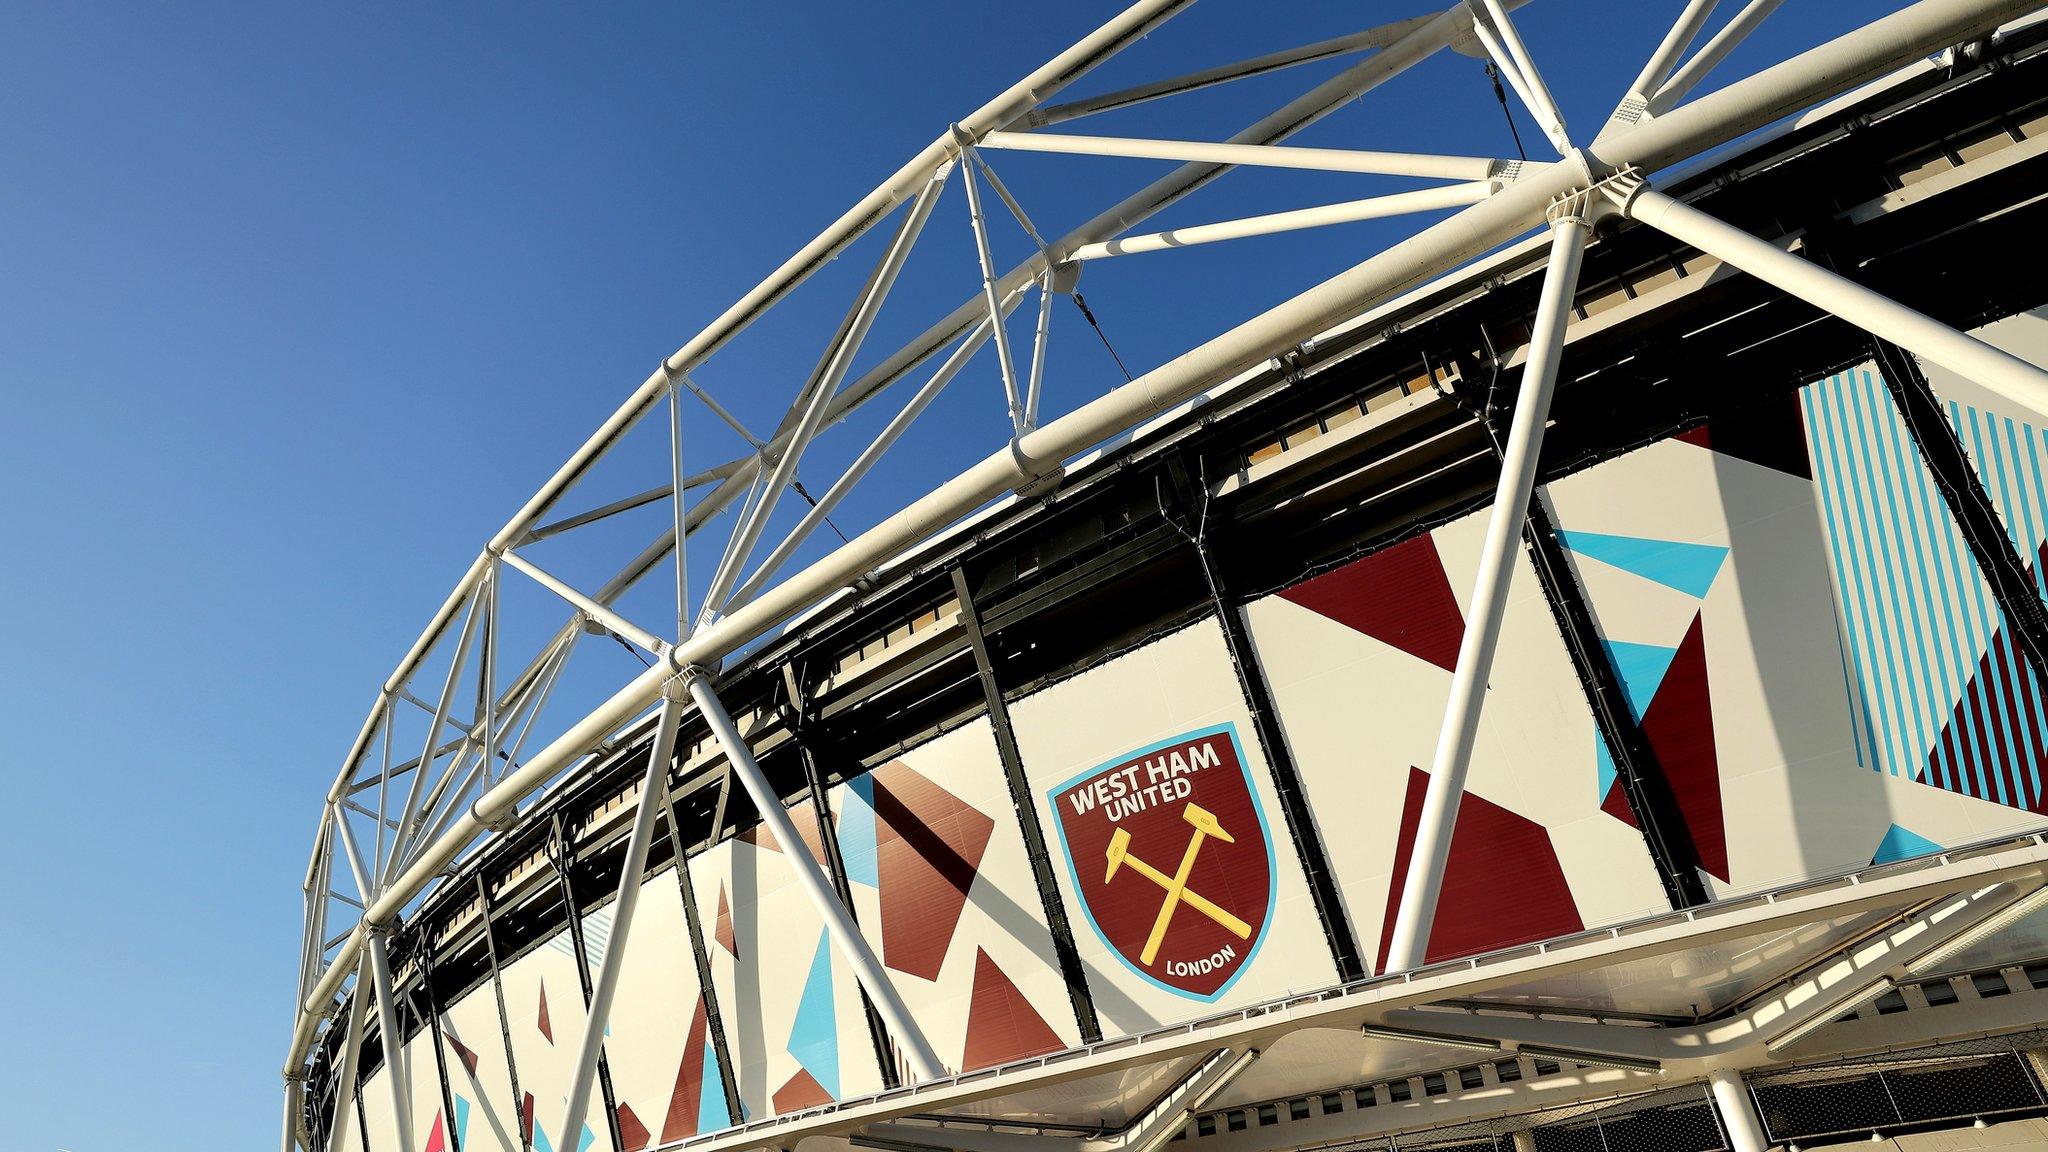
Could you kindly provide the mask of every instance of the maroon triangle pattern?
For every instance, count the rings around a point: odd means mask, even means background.
[[[814,860],[822,867],[826,866],[825,852],[820,838],[814,804],[807,800],[788,810],[789,817]],[[756,825],[736,835],[735,839],[769,851],[782,852],[781,847],[771,831],[763,824]]]
[[[832,1102],[833,1098],[806,1070],[799,1069],[795,1075],[773,1094],[772,1103],[775,1113],[780,1115],[800,1111]]]
[[[530,1147],[533,1141],[535,1114],[535,1098],[531,1092],[523,1092],[522,1097],[520,1121],[523,1140]]]
[[[1279,593],[1282,598],[1443,669],[1454,671],[1465,622],[1432,535],[1424,534],[1366,556]]]
[[[936,981],[995,825],[992,819],[898,760],[874,770],[873,785],[884,962],[889,968]]]
[[[1060,1050],[1066,1046],[1009,977],[984,950],[978,947],[961,1071],[971,1071]]]
[[[554,1041],[544,979],[539,982],[537,1025],[538,1029],[551,1046]]]
[[[661,1142],[666,1144],[678,1139],[696,1134],[702,1096],[707,1029],[707,1013],[705,998],[700,994],[693,1009],[676,1078],[662,1128]]]
[[[718,890],[716,914],[714,928],[714,941],[737,960],[736,938],[726,890],[722,880]]]
[[[463,1044],[450,1033],[443,1029],[441,1034],[472,1078],[476,1075],[478,1064],[478,1054]]]
[[[1995,803],[2003,803],[2037,813],[2048,811],[2048,797],[2035,788],[2034,781],[2048,775],[2048,748],[2044,748],[2044,729],[2048,729],[2048,706],[2003,625],[1993,635],[1941,732],[1940,745],[1947,753],[1946,768],[1941,754],[1932,752],[1920,775],[1921,782]]]
[[[1467,790],[1459,805],[1436,914],[1425,951],[1425,962],[1456,958],[1580,931],[1585,927],[1546,828]],[[1393,929],[1415,842],[1428,773],[1411,766],[1383,920],[1376,971],[1385,972]]]
[[[1708,873],[1728,883],[1730,872],[1701,615],[1697,612],[1642,717],[1641,728],[1670,787],[1701,864]]]
[[[652,1135],[631,1109],[630,1105],[622,1102],[617,1107],[618,1126],[621,1148],[626,1152],[635,1152],[648,1146],[652,1139]]]

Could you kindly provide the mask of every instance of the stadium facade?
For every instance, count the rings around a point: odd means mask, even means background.
[[[648,1148],[1026,1152],[1343,1149],[1753,1149],[1889,1139],[1949,1148],[2018,1144],[2048,1113],[2048,373],[2048,275],[2048,30],[2020,4],[1928,0],[1691,102],[1688,82],[1771,5],[1754,3],[1689,59],[1682,52],[1712,4],[1694,3],[1597,140],[1573,148],[1500,4],[1473,4],[1352,38],[1356,64],[1223,154],[1181,142],[1082,142],[1045,130],[1117,99],[1054,103],[1054,92],[1180,7],[1141,3],[965,122],[661,368],[487,549],[382,693],[326,804],[308,876],[305,957],[287,1076],[284,1152],[635,1152]],[[1040,421],[1032,351],[999,351],[1017,436],[985,463],[786,580],[743,576],[774,499],[748,496],[702,614],[664,642],[613,608],[733,496],[784,489],[810,435],[930,358],[939,388],[1014,307],[1071,290],[1075,262],[1145,248],[1135,222],[1049,242],[1036,265],[999,277],[922,340],[851,382],[845,365],[942,185],[956,172],[992,214],[1016,206],[974,153],[1147,145],[1196,185],[1218,164],[1349,164],[1380,173],[1433,160],[1472,207],[1071,415]],[[786,423],[759,453],[640,499],[673,510],[670,532],[603,591],[578,591],[519,550],[624,510],[625,501],[542,523],[587,467],[642,417],[672,414],[698,361],[893,206],[894,238]],[[1565,158],[1460,171],[1450,160],[1279,148],[1286,133],[1438,49],[1489,50]],[[522,743],[579,634],[639,643],[653,667],[536,750]],[[572,619],[523,666],[489,639],[500,574],[530,577],[568,601]],[[394,759],[389,734],[401,710],[429,715],[426,752]]]

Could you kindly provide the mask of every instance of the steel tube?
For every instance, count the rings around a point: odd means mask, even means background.
[[[1051,272],[1039,279],[1039,306],[1033,340],[1032,355],[1026,392],[1023,431],[1035,428],[1038,422],[1049,335],[1051,304],[1054,294],[1050,284]]]
[[[1242,167],[1255,166],[1363,174],[1374,174],[1458,180],[1486,180],[1502,163],[1488,158],[1254,144],[1223,143],[1040,133],[992,132],[980,142],[983,147],[1032,152],[1213,163]]]
[[[1022,404],[1008,343],[1004,311],[1001,304],[978,186],[973,174],[973,164],[963,165],[963,184],[970,211],[970,218],[981,276],[983,296],[998,356],[999,369],[1014,430],[1022,425]]]
[[[1030,127],[1045,126],[1271,72],[1303,64],[1386,46],[1432,18],[1428,13],[1348,35],[1116,91],[1063,104],[1034,110],[1022,119]]]
[[[1769,1143],[1748,1088],[1738,1071],[1718,1067],[1710,1072],[1708,1081],[1711,1097],[1733,1152],[1766,1152]]]
[[[993,326],[985,323],[973,331],[830,488],[804,518],[762,562],[753,575],[728,598],[734,608],[750,601],[796,549],[937,397],[980,348]]]
[[[596,621],[638,645],[651,654],[659,655],[669,647],[663,641],[592,598],[510,550],[506,550],[501,556],[504,563],[520,571]]]
[[[1653,115],[1677,103],[1768,16],[1783,0],[1751,0],[1694,55],[1676,70],[1648,99],[1648,108]]]
[[[1075,250],[1071,259],[1082,261],[1205,244],[1414,213],[1466,206],[1487,198],[1495,190],[1491,181],[1476,181],[1183,228],[1091,244]]]
[[[1481,0],[1489,19],[1523,81],[1525,97],[1533,97],[1535,101],[1529,109],[1542,123],[1543,128],[1561,155],[1568,153],[1571,147],[1566,131],[1565,122],[1531,56],[1500,0]]]
[[[1715,8],[1717,0],[1690,0],[1629,89],[1629,95],[1647,102],[1681,58]]]
[[[399,1022],[387,948],[388,931],[378,930],[370,934],[368,953],[379,1018],[380,1038],[393,1101],[393,1121],[398,1133],[397,1147],[400,1152],[413,1152],[413,1134],[411,1124],[410,1082],[406,1075],[403,1036]]]
[[[919,1079],[931,1080],[946,1076],[946,1071],[847,910],[809,852],[790,819],[779,795],[774,792],[708,679],[698,668],[684,672],[691,698],[725,752],[733,775],[738,778],[788,861],[798,881],[820,915],[841,957],[848,963]]]
[[[2048,417],[2048,371],[1957,330],[1644,185],[1629,194],[1621,206],[1628,216],[1713,256],[1791,295],[1952,371],[2044,417]]]
[[[714,613],[723,609],[725,599],[785,489],[794,480],[796,465],[824,419],[831,400],[834,396],[931,213],[951,169],[949,161],[929,177],[888,248],[817,378],[816,385],[787,445],[777,457],[758,505],[743,519],[705,595],[699,624],[708,622]],[[678,540],[678,548],[686,547],[687,540]]]
[[[1145,374],[1137,380],[1019,439],[1017,448],[1040,460],[1079,452],[1356,313],[1365,311],[1518,235],[1539,222],[1550,199],[1573,189],[1583,178],[1571,165],[1547,165],[1487,199]],[[2027,0],[1922,0],[1914,5],[1624,132],[1601,146],[1600,160],[1654,169],[1725,143],[1809,104],[1839,95],[1941,47],[1974,38],[2031,6]],[[1031,475],[1016,453],[1006,450],[993,455],[689,640],[670,655],[678,666],[713,663],[903,549],[917,543]],[[493,821],[511,817],[524,797],[566,769],[657,699],[670,670],[657,667],[641,674],[503,779],[375,901],[364,919],[387,924]],[[338,951],[302,1012],[285,1067],[295,1068],[310,1042],[317,1019],[357,956],[361,926]],[[1404,53],[1390,47],[1364,64],[1397,69]],[[1295,113],[1312,120],[1330,109],[1296,101]],[[1449,13],[1425,25],[1447,37],[1456,17]],[[885,365],[872,374],[878,387],[904,368]],[[1204,174],[1168,178],[1193,187],[1215,173],[1211,165]],[[1268,119],[1260,130],[1282,136],[1293,127]],[[929,353],[911,346],[897,356],[913,364]],[[1430,38],[1420,33],[1403,41],[1413,54]],[[1310,96],[1341,103],[1326,83]],[[1359,83],[1357,67],[1335,79]]]
[[[642,883],[642,876],[657,820],[664,806],[655,799],[666,795],[666,774],[673,758],[677,729],[683,707],[678,693],[664,696],[647,768],[643,776],[634,819],[621,868],[609,939],[593,990],[562,1123],[558,1130],[565,1147],[574,1147],[580,1137],[615,994]]]
[[[334,1109],[328,1129],[329,1137],[328,1149],[320,1152],[338,1152],[346,1146],[345,1134],[347,1126],[354,1113],[353,1100],[358,1076],[360,1049],[368,1002],[367,998],[359,994],[352,997],[347,1014],[339,1065],[337,1069],[338,1082],[334,1098]],[[363,981],[365,960],[357,960],[353,967],[357,975],[357,987],[360,992]]]
[[[1387,957],[1389,971],[1407,971],[1423,966],[1492,662],[1512,580],[1516,552],[1531,495],[1547,417],[1589,225],[1584,218],[1570,214],[1553,222],[1549,257],[1510,430],[1502,452],[1502,468],[1486,530],[1452,682]]]

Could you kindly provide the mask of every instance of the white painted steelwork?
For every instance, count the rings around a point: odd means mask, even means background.
[[[707,670],[989,503],[1058,473],[1067,460],[1394,297],[1541,225],[1552,203],[1582,199],[1620,172],[1652,174],[1994,27],[2035,5],[2027,0],[1926,0],[1689,103],[1676,103],[1773,5],[1756,0],[1689,62],[1678,64],[1712,4],[1691,3],[1633,85],[1654,116],[1610,124],[1593,147],[1577,150],[1502,0],[1476,0],[1427,17],[1061,107],[1049,103],[1060,91],[1185,7],[1187,0],[1142,0],[945,132],[657,367],[486,544],[383,686],[328,792],[304,882],[306,918],[295,1020],[285,1063],[288,1101],[296,1100],[311,1045],[353,977],[342,1071],[353,1070],[366,1002],[361,972],[375,982],[388,1065],[403,1061],[384,939],[440,876],[487,833],[514,825],[528,796],[575,768],[657,700],[679,674],[772,828],[789,844],[794,832],[706,681]],[[1074,261],[1111,254],[1361,219],[1383,207],[1427,204],[1461,211],[1068,414],[1040,423],[1038,402],[1047,342],[1045,301]],[[997,275],[976,196],[975,224],[984,290],[849,384],[849,365],[951,169],[977,145],[1181,160],[1182,166]],[[1483,159],[1274,147],[1295,132],[1448,46],[1476,37],[1565,158],[1513,170]],[[1001,350],[1014,434],[1009,444],[804,569],[773,582],[798,545],[991,335]],[[689,378],[692,372],[822,266],[909,201],[894,238],[775,433],[759,439]],[[2048,381],[2041,372],[1645,188],[1625,200],[1628,214],[2045,413]],[[1014,130],[1372,47],[1378,50],[1221,143],[1037,136]],[[1464,181],[1436,192],[1406,193],[1138,238],[1127,233],[1151,215],[1242,163]],[[813,437],[949,346],[946,363],[749,578],[740,575]],[[1402,895],[1397,967],[1418,965],[1457,793],[1458,734],[1476,720],[1486,673],[1486,627],[1469,629],[1418,845],[1429,845]],[[667,530],[596,593],[556,578],[512,549],[665,498],[673,505]],[[658,658],[649,668],[523,761],[519,755],[578,634],[593,625],[626,637]],[[668,487],[543,525],[542,516],[658,402],[672,406]],[[500,566],[517,567],[571,604],[572,616],[503,688],[497,680]],[[813,868],[797,869],[917,1077],[931,1082],[945,1073],[859,934]],[[1555,340],[1533,347],[1496,509],[1522,506],[1554,370]],[[750,443],[751,454],[690,478],[682,470],[681,389],[689,390]],[[675,551],[679,632],[672,643],[625,620],[614,601]],[[745,508],[689,629],[686,550],[714,516],[739,501]],[[1538,332],[1556,328],[1584,237],[1583,223],[1559,222]],[[1010,365],[1000,323],[1035,285],[1042,295],[1028,383]],[[395,709],[407,702],[432,716],[422,752],[408,764],[390,762]],[[1507,566],[1485,565],[1474,604],[1480,619],[1506,595]],[[413,686],[431,654],[448,658],[437,700],[423,702]],[[412,1141],[406,1078],[392,1075],[402,1150]],[[591,1015],[579,1069],[592,1063],[605,1016],[600,998]],[[372,819],[377,835],[368,858],[359,853],[350,814]],[[335,904],[360,913],[346,933],[329,933]],[[477,714],[463,720],[454,705],[479,683]],[[588,1098],[588,1073],[579,1071],[571,1118]],[[353,890],[336,886],[335,854],[344,855]],[[283,1141],[289,1152],[300,1127],[288,1116]],[[396,812],[392,785],[409,772]],[[374,790],[374,812],[356,798]]]

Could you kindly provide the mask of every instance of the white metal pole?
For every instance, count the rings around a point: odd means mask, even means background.
[[[1730,1143],[1732,1152],[1766,1152],[1768,1141],[1748,1088],[1739,1072],[1721,1067],[1710,1072],[1708,1084],[1714,1104]]]
[[[1039,303],[1025,403],[1025,413],[1022,427],[1025,432],[1037,426],[1048,345],[1052,301],[1054,294],[1051,285],[1052,273],[1049,269],[1039,280]]]
[[[830,933],[839,954],[849,964],[918,1078],[925,1081],[944,1077],[946,1071],[847,910],[807,850],[778,795],[769,786],[759,766],[702,669],[693,667],[683,671],[689,693],[725,752],[733,774],[738,777]]]
[[[363,987],[368,959],[362,956],[354,966],[357,978],[346,1017],[346,1028],[336,1074],[338,1078],[331,1121],[328,1127],[329,1138],[326,1152],[340,1152],[345,1145],[345,1132],[354,1112],[354,1095],[358,1073],[360,1050],[368,1004]]]
[[[971,163],[962,165],[963,180],[982,282],[982,291],[998,359],[998,363],[1013,430],[1022,430],[1024,415],[1023,404],[1008,343],[1000,291],[997,282],[978,185]]]
[[[1127,237],[1077,247],[1071,258],[1082,261],[1218,242],[1470,205],[1485,199],[1496,190],[1492,181],[1474,181],[1401,193]]]
[[[1521,76],[1524,85],[1520,90],[1525,99],[1534,99],[1529,111],[1536,117],[1560,155],[1568,154],[1571,149],[1564,119],[1517,31],[1500,0],[1480,0],[1515,69]],[[1475,22],[1476,28],[1486,22]],[[1503,68],[1509,62],[1502,61]]]
[[[1648,107],[1653,114],[1669,108],[1679,101],[1766,18],[1783,0],[1751,0],[1690,59],[1677,69],[1649,98]]]
[[[1789,294],[1952,371],[2048,419],[2048,371],[1950,327],[1642,184],[1617,196],[1626,215],[1713,256]]]
[[[723,609],[724,602],[783,491],[794,478],[797,463],[822,423],[832,400],[931,213],[951,169],[951,161],[938,166],[919,193],[879,264],[867,289],[848,320],[845,331],[820,373],[818,384],[789,441],[776,460],[759,502],[737,529],[705,595],[698,620],[700,628]],[[676,547],[686,547],[686,540],[679,539]]]
[[[299,1120],[302,1106],[303,1078],[292,1078],[285,1081],[285,1103],[280,1152],[293,1152],[300,1146],[299,1131]]]
[[[376,926],[370,932],[368,948],[371,971],[379,1018],[380,1036],[393,1102],[393,1121],[398,1134],[398,1152],[413,1152],[410,1082],[405,1069],[403,1033],[400,1026],[388,954],[389,926]],[[355,994],[360,997],[362,991],[359,984]]]
[[[668,400],[670,422],[672,489],[670,500],[675,541],[675,566],[677,643],[687,638],[690,627],[687,566],[686,489],[684,482],[684,449],[679,389],[671,383]]]
[[[1018,151],[1227,164],[1234,166],[1258,166],[1362,174],[1376,174],[1470,181],[1488,179],[1503,163],[1489,158],[1271,145],[1043,133],[991,132],[980,146]]]
[[[789,556],[885,453],[973,357],[993,327],[985,321],[969,335],[841,476],[799,523],[761,563],[753,575],[729,596],[727,606],[734,609],[749,602]]]
[[[1409,971],[1423,964],[1512,576],[1516,551],[1533,486],[1545,425],[1589,223],[1583,214],[1587,196],[1574,196],[1566,213],[1553,218],[1550,251],[1511,427],[1502,454],[1502,468],[1482,548],[1453,679],[1388,953],[1388,971]]]
[[[668,646],[657,637],[511,550],[507,549],[501,555],[502,562],[515,568],[598,622],[654,655],[660,655]]]
[[[1687,49],[1715,8],[1717,0],[1690,0],[1629,89],[1630,95],[1647,103],[1650,97],[1662,83]]]
[[[647,768],[642,779],[636,811],[621,868],[608,945],[594,987],[561,1127],[557,1130],[565,1148],[575,1147],[580,1137],[615,994],[642,883],[642,875],[658,817],[664,807],[661,798],[667,795],[666,774],[673,759],[677,728],[683,708],[681,686],[672,681],[665,691]]]

